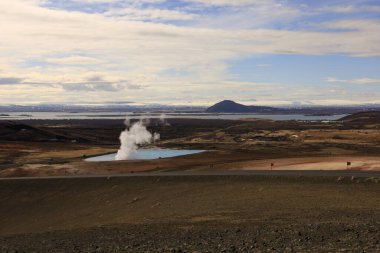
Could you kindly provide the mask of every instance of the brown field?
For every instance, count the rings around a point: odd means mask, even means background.
[[[380,192],[380,184],[363,178],[338,180],[334,177],[240,176],[163,176],[141,177],[132,177],[5,180],[0,180],[0,249],[24,252],[211,252],[256,252],[269,250],[278,252],[305,251],[336,251],[340,250],[374,252],[380,250],[379,237],[380,204],[378,199]]]
[[[273,170],[379,170],[380,138],[379,125],[374,122],[367,122],[361,125],[356,122],[342,121],[326,123],[322,122],[311,122],[252,120],[239,121],[221,120],[171,119],[168,127],[153,121],[149,128],[160,133],[162,138],[156,145],[168,148],[204,149],[210,152],[189,156],[147,161],[132,161],[93,163],[84,162],[83,158],[117,151],[119,145],[118,136],[125,126],[118,120],[80,120],[22,121],[15,123],[0,123],[0,132],[4,137],[0,142],[0,177],[94,174],[107,174],[149,171],[177,171],[242,170],[271,169],[270,163],[274,163]],[[347,169],[347,162],[352,162]]]
[[[163,148],[202,149],[209,151],[194,155],[144,161],[84,162],[85,157],[115,152],[119,145],[118,136],[124,128],[122,122],[114,120],[96,120],[50,121],[36,120],[0,123],[0,252],[265,252],[380,252],[380,211],[380,136],[378,120],[374,121],[365,116],[365,121],[355,118],[334,122],[311,122],[252,120],[239,121],[217,120],[171,119],[168,127],[153,121],[149,128],[160,133],[162,138],[156,145]],[[42,176],[59,176],[56,178],[39,178]],[[301,170],[295,173],[288,173],[288,170]]]

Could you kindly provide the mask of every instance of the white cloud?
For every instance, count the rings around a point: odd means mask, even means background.
[[[70,57],[54,58],[47,58],[46,61],[51,63],[67,65],[85,65],[98,64],[102,63],[102,61],[95,58],[90,57],[78,56],[68,56]]]
[[[95,3],[113,3],[121,1],[119,0],[72,0],[70,1],[85,3],[92,3],[90,4]]]
[[[108,3],[112,3],[123,2],[123,0],[70,0],[74,2],[87,3],[91,4]],[[137,3],[161,3],[167,1],[165,0],[128,0],[128,3],[132,4]]]
[[[235,29],[265,27],[271,27],[274,23],[279,22],[285,24],[290,21],[305,15],[301,8],[284,4],[281,1],[271,0],[262,1],[258,0],[229,1],[219,0],[209,1],[201,0],[190,1],[201,3],[198,8],[203,9],[208,7],[210,11],[199,19],[197,25],[203,27],[209,27],[225,29]]]
[[[329,77],[325,80],[328,82],[335,83],[343,83],[360,84],[380,84],[380,79],[377,79],[365,77],[356,79],[344,80],[346,79],[338,79],[334,77]]]
[[[317,11],[324,12],[330,12],[346,14],[349,13],[368,12],[380,12],[380,6],[376,6],[360,5],[362,6],[354,5],[343,5],[341,6],[329,6],[321,8]]]
[[[216,6],[242,6],[253,5],[266,4],[273,1],[269,0],[225,0],[186,0],[187,2],[200,3],[205,5]]]
[[[3,88],[0,95],[0,101],[21,101],[32,94],[44,94],[33,99],[53,101],[80,101],[85,91],[99,89],[99,92],[92,92],[87,99],[94,101],[110,100],[110,90],[117,91],[112,93],[112,99],[118,100],[147,101],[177,100],[184,101],[186,94],[193,94],[192,99],[199,101],[210,101],[210,97],[215,99],[232,90],[244,99],[257,90],[265,91],[266,86],[238,81],[230,81],[227,62],[241,57],[257,54],[303,54],[308,55],[341,54],[356,56],[380,56],[380,38],[378,34],[380,24],[379,20],[348,20],[328,23],[325,27],[343,29],[343,32],[318,32],[272,29],[230,29],[191,26],[179,26],[129,20],[100,14],[94,14],[43,8],[38,5],[36,1],[13,0],[0,2],[0,24],[5,24],[1,29],[0,52],[1,75],[5,77],[25,77],[25,83]],[[180,11],[171,11],[155,13],[156,9],[132,10],[133,14],[127,14],[152,19],[177,19],[190,14]],[[59,66],[37,66],[27,62],[53,62]],[[42,88],[34,83],[62,84]],[[265,7],[267,1],[248,1]],[[87,78],[97,75],[101,78],[91,80]],[[176,76],[172,72],[187,72]],[[263,9],[262,13],[269,13],[270,9]],[[235,3],[243,6],[245,1]],[[223,0],[212,3],[222,4]],[[289,97],[292,101],[299,98]],[[221,91],[215,95],[215,90]]]
[[[87,91],[98,92],[102,91],[113,92],[117,92],[122,90],[126,88],[125,84],[120,83],[100,82],[95,82],[91,83],[69,83],[61,84],[61,87],[66,90],[73,91]]]
[[[113,9],[105,13],[105,15],[110,16],[124,17],[131,20],[191,20],[197,17],[197,15],[175,10],[157,9],[149,9],[129,8],[125,8],[121,9]]]

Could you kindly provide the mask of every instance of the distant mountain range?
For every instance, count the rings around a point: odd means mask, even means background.
[[[123,104],[121,103],[114,103],[85,105],[65,104],[47,104],[25,105],[0,105],[0,113],[13,112],[198,112],[196,113],[203,112],[207,108],[203,106],[196,106],[155,104],[138,105],[131,103],[127,103]]]
[[[256,106],[250,106],[237,103],[231,100],[223,100],[206,109],[205,112],[210,113],[253,113],[266,114],[264,113],[273,114],[300,114],[317,116],[321,116],[337,114],[348,114],[365,111],[379,111],[380,109],[378,105],[374,106],[320,106],[298,107],[278,107]]]
[[[278,109],[272,107],[260,106],[248,106],[241,104],[235,102],[230,100],[224,100],[206,109],[206,112],[211,113],[258,113],[271,112],[278,111]]]
[[[336,114],[351,114],[356,112],[371,111],[380,111],[380,104],[357,105],[345,106],[331,106],[313,105],[307,106],[303,105],[281,106],[276,107],[244,105],[230,100],[224,100],[210,107],[186,105],[147,104],[145,105],[134,104],[133,102],[117,102],[101,104],[78,105],[74,104],[46,104],[24,105],[0,105],[0,119],[2,113],[4,117],[9,112],[94,112],[131,112],[142,113],[146,112],[155,113],[241,113],[275,114],[298,114],[320,116]]]

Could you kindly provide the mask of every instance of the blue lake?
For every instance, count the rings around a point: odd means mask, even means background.
[[[131,156],[128,160],[149,160],[153,159],[164,158],[180,156],[194,154],[198,153],[205,152],[204,150],[183,150],[165,149],[153,148],[151,149],[139,149],[135,154]],[[112,154],[104,155],[88,158],[84,160],[86,161],[93,162],[114,161],[115,161],[116,152]]]

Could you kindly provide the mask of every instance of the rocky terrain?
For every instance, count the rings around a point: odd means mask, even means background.
[[[208,223],[204,222],[196,225],[183,223],[173,224],[128,225],[116,227],[100,227],[91,229],[51,232],[47,233],[22,235],[0,238],[0,251],[5,252],[106,252],[168,252],[172,253],[195,252],[302,252],[380,252],[380,245],[379,240],[380,236],[379,223],[363,224],[328,223],[314,224],[292,224],[282,225],[266,223],[262,224],[253,223],[235,224]]]
[[[171,119],[162,124],[159,120],[152,120],[148,127],[151,131],[160,133],[161,140],[154,144],[163,148],[186,149],[197,149],[213,151],[192,156],[193,159],[182,157],[135,162],[93,163],[83,162],[83,158],[96,155],[116,152],[119,147],[119,134],[125,127],[121,120],[26,120],[11,122],[7,121],[0,122],[0,132],[4,138],[0,140],[0,177],[29,176],[44,176],[127,173],[135,171],[212,170],[221,170],[259,168],[269,169],[272,162],[283,165],[287,169],[299,169],[302,164],[319,163],[312,168],[322,169],[325,167],[331,170],[335,164],[326,164],[326,162],[339,162],[337,169],[345,169],[346,161],[358,161],[351,169],[376,169],[377,157],[380,152],[380,123],[377,119],[376,112],[365,113],[367,120],[358,120],[364,118],[363,113],[355,114],[338,121],[279,121],[252,119],[238,120]],[[295,159],[300,165],[289,167],[294,162],[283,159]]]
[[[378,181],[366,178],[297,176],[224,176],[178,176],[72,178],[52,179],[4,179],[0,181],[0,252],[265,252],[378,252],[380,248],[380,204],[378,200],[380,185]]]
[[[165,125],[153,120],[148,129],[160,133],[162,138],[156,145],[169,148],[204,149],[210,151],[196,155],[146,161],[126,161],[93,163],[82,161],[85,157],[115,152],[119,145],[118,136],[125,126],[118,120],[30,120],[0,123],[0,132],[4,138],[0,142],[0,200],[0,252],[267,252],[379,252],[380,188],[380,174],[376,174],[380,144],[379,123],[375,112],[370,115],[357,114],[334,122],[277,121],[252,119],[242,120],[217,120],[169,119]],[[322,172],[318,175],[309,173],[291,174],[261,174],[251,175],[232,171],[224,175],[225,170],[270,169],[270,163],[275,163],[274,170],[289,169],[342,169],[345,174]],[[213,175],[188,175],[182,171],[213,171]],[[178,174],[141,176],[140,171],[161,173],[170,171]],[[42,176],[65,176],[61,178],[39,178]],[[346,161],[352,161],[351,167],[346,167]],[[22,178],[33,175],[34,179]]]

